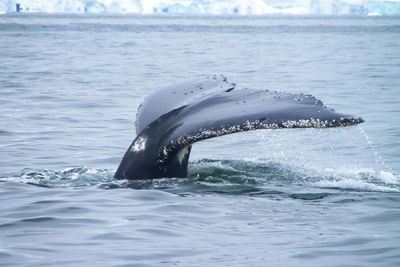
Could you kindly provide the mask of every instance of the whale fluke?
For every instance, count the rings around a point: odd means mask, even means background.
[[[189,157],[192,144],[199,141],[228,134],[259,129],[300,128],[321,128],[349,126],[364,122],[362,118],[336,112],[332,109],[327,108],[321,101],[310,95],[273,92],[266,90],[253,90],[245,88],[237,88],[236,84],[230,82],[223,76],[215,75],[166,87],[146,97],[138,109],[135,123],[137,136],[125,154],[115,174],[115,178],[122,179],[149,179],[167,177],[186,177]]]

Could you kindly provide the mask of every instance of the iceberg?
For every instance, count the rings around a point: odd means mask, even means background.
[[[264,15],[268,14],[315,15],[400,15],[400,0],[2,0],[0,3],[0,13],[16,12],[16,5],[20,3],[23,12],[64,13],[120,13],[124,14],[128,13],[137,14],[178,14],[233,15]]]

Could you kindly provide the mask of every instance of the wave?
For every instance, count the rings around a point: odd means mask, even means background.
[[[93,187],[105,189],[127,188],[153,190],[162,190],[179,195],[192,194],[219,194],[242,195],[273,196],[307,199],[317,199],[336,194],[340,191],[373,192],[400,192],[400,177],[388,171],[379,171],[364,168],[342,171],[327,169],[317,171],[305,168],[301,168],[276,162],[260,162],[237,160],[205,159],[190,163],[188,178],[171,178],[148,180],[139,180],[133,181],[113,179],[114,170],[86,168],[87,167],[71,168],[57,171],[51,170],[24,170],[18,174],[10,175],[0,178],[0,182],[13,182],[52,188],[66,187],[75,189],[80,188]]]
[[[55,0],[6,0],[0,2],[0,13],[11,12],[16,11],[16,3],[20,4],[23,12],[66,13],[123,13],[146,14],[196,14],[219,15],[230,15],[234,14],[245,15],[286,14],[343,15],[393,15],[400,14],[400,0],[291,0],[282,1],[274,0]]]

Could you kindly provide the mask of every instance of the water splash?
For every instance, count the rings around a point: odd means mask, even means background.
[[[348,129],[312,130],[297,130],[293,129],[285,131],[266,130],[253,133],[245,133],[227,136],[211,142],[200,142],[193,150],[205,150],[199,154],[203,157],[212,151],[212,159],[196,158],[196,151],[192,152],[194,156],[189,165],[189,174],[187,179],[163,179],[130,181],[113,179],[114,170],[82,167],[59,170],[32,170],[26,169],[21,172],[0,177],[0,183],[9,181],[45,187],[65,187],[74,188],[91,187],[107,189],[122,188],[145,189],[157,189],[179,194],[214,193],[241,195],[289,195],[298,190],[316,190],[317,195],[321,193],[320,189],[326,190],[355,191],[400,192],[400,177],[387,167],[368,136],[362,128],[353,127]]]
[[[324,193],[329,190],[392,192],[400,192],[400,186],[399,177],[392,173],[383,171],[377,172],[372,169],[356,169],[344,171],[333,169],[326,169],[317,171],[294,167],[290,165],[277,162],[261,162],[237,160],[214,160],[206,159],[190,163],[188,178],[169,178],[149,180],[113,180],[114,170],[83,168],[70,168],[58,171],[50,170],[23,171],[19,174],[0,178],[0,182],[14,182],[50,188],[65,187],[75,189],[89,187],[108,189],[123,188],[161,190],[182,195],[199,193],[204,194],[212,193],[236,195],[291,195],[296,191],[314,191],[318,194]]]
[[[375,146],[375,142],[372,139],[360,125],[359,124],[358,128],[363,135],[370,151],[373,153],[375,162],[375,167],[376,169],[380,168],[382,169],[389,170],[391,173],[391,168],[387,166],[386,165],[383,159],[379,153]]]

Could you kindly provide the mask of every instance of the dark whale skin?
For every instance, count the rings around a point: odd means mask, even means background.
[[[310,95],[285,93],[265,90],[238,89],[235,83],[231,83],[223,76],[215,75],[173,85],[157,91],[144,99],[138,110],[135,124],[137,135],[125,154],[116,172],[114,177],[118,179],[147,179],[177,177],[186,177],[189,157],[192,144],[199,141],[228,134],[259,129],[302,128],[322,128],[352,126],[364,122],[362,118],[336,112],[332,109],[327,108],[321,101]]]

